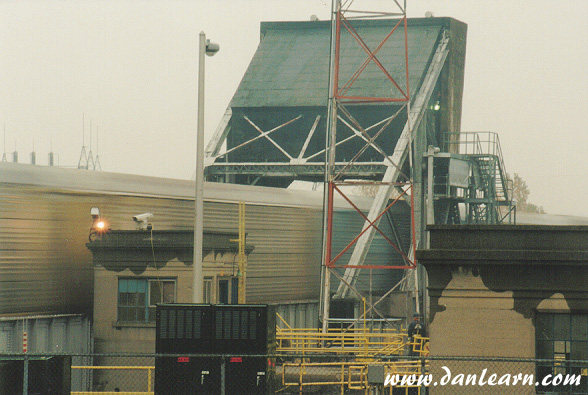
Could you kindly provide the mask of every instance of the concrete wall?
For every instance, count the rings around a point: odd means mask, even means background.
[[[563,313],[588,312],[588,226],[518,226],[440,225],[431,227],[431,248],[417,252],[417,258],[425,267],[428,273],[430,298],[429,327],[431,356],[535,358],[535,317],[538,312]],[[501,376],[506,373],[535,374],[535,365],[531,363],[516,365],[500,364],[479,361],[462,363],[454,366],[454,373],[479,374],[486,367]],[[476,393],[487,394],[535,393],[533,387],[475,387]],[[456,391],[450,387],[433,387],[430,394],[452,394]],[[431,373],[442,377],[442,361],[431,362]]]
[[[489,289],[484,284],[480,276],[473,274],[471,269],[461,267],[451,273],[452,279],[442,292],[438,289],[431,293],[431,298],[435,300],[437,308],[434,320],[429,325],[430,337],[439,340],[430,342],[431,355],[494,357],[509,357],[530,358],[534,357],[534,327],[531,317],[526,317],[514,310],[514,300],[512,291],[496,292]],[[429,271],[429,279],[437,273]]]
[[[99,265],[95,266],[94,297],[94,329],[95,351],[99,353],[130,352],[155,353],[155,322],[142,324],[138,323],[121,323],[117,321],[118,277],[125,277],[152,277],[172,278],[176,279],[176,302],[181,303],[192,303],[192,267],[177,260],[171,260],[164,268],[158,269],[149,267],[139,276],[127,269],[120,272],[109,271]],[[236,262],[235,254],[218,254],[210,253],[204,259],[204,276],[219,276],[230,275],[233,262]]]

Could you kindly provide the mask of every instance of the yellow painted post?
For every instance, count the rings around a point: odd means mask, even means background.
[[[229,240],[233,242],[238,241],[238,276],[239,280],[238,293],[238,304],[245,304],[246,302],[245,282],[246,274],[246,267],[245,244],[245,203],[240,200],[238,208],[238,239]]]
[[[303,389],[303,369],[302,362],[299,367],[300,367],[299,374],[299,382],[300,386],[299,387],[300,395],[302,395]]]
[[[345,375],[345,366],[342,362],[341,369],[341,395],[344,395],[344,391]]]
[[[148,369],[148,392],[153,392],[153,388],[152,384],[153,374],[152,376],[153,371],[152,369]]]
[[[363,342],[364,340],[365,353],[367,357],[368,351],[368,336],[367,332],[366,313],[366,300],[367,299],[363,298],[363,304],[364,310],[363,308],[364,314],[363,313],[364,319],[364,337]]]
[[[368,329],[367,328],[366,319],[366,300],[364,296],[363,301],[363,318],[364,330]]]
[[[239,204],[239,290],[238,294],[239,304],[245,304],[246,300],[245,283],[246,274],[245,239],[245,204],[242,200]]]

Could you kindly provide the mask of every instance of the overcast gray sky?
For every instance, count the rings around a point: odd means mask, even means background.
[[[90,146],[90,121],[92,126],[92,150],[99,153],[103,170],[173,178],[188,178],[194,173],[195,149],[198,33],[202,30],[222,48],[214,58],[207,58],[206,135],[211,136],[259,44],[259,21],[306,20],[314,13],[321,19],[329,19],[330,0],[204,0],[182,1],[165,0],[137,1],[17,1],[1,0],[0,5],[0,126],[6,126],[6,152],[19,151],[21,162],[27,162],[34,145],[39,164],[46,164],[51,145],[65,167],[77,165],[82,145],[82,118],[85,114],[85,144]],[[491,131],[499,133],[508,172],[521,174],[531,189],[530,201],[544,207],[550,214],[571,214],[588,216],[588,154],[588,0],[407,0],[408,17],[421,17],[429,10],[436,16],[451,16],[468,24],[468,36],[462,131]],[[357,1],[359,9],[395,10],[393,1]]]

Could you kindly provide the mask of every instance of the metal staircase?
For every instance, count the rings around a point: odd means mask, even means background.
[[[461,132],[447,135],[444,147],[448,153],[436,155],[434,182],[435,223],[443,223],[494,224],[508,222],[514,222],[514,205],[512,199],[513,182],[507,176],[498,135],[491,132]],[[451,183],[450,164],[451,159],[469,163],[469,170],[467,186],[457,186]]]

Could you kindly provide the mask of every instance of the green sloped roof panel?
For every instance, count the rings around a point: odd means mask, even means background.
[[[257,107],[326,106],[328,95],[330,40],[330,21],[313,21],[309,22],[265,22],[261,24],[262,38],[257,50],[232,101],[231,107]],[[449,18],[428,18],[424,19],[408,19],[408,37],[409,88],[411,92],[419,87],[442,30],[449,24]],[[393,84],[374,61],[370,61],[363,71],[346,92],[347,96],[402,98],[403,94]],[[397,30],[387,39],[376,55],[378,59],[402,90],[406,92],[406,79],[404,29],[400,25]],[[348,30],[342,27],[339,87],[343,87],[369,56]],[[374,51],[397,24],[398,20],[355,20],[350,23],[368,47]]]

